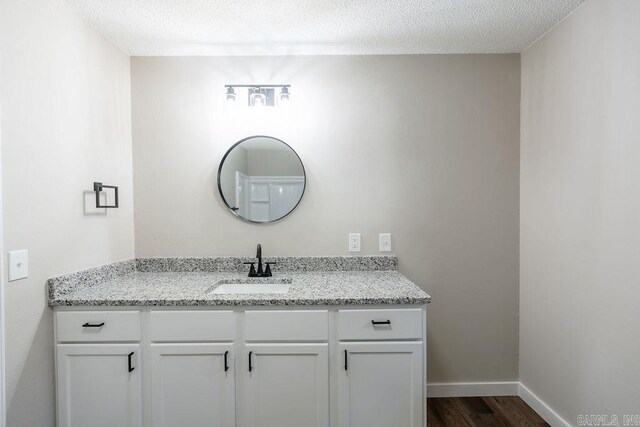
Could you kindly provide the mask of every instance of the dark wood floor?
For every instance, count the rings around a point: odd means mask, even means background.
[[[486,426],[490,427],[497,426],[523,426],[532,427],[549,426],[546,422],[518,396],[509,396],[505,397],[477,397],[455,398],[428,398],[427,403],[428,427],[442,427]]]

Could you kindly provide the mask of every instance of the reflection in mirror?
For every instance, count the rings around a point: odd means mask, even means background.
[[[221,195],[228,208],[237,216],[250,222],[265,223],[273,222],[283,218],[293,211],[299,203],[304,193],[306,182],[304,167],[298,155],[289,145],[278,139],[266,136],[253,136],[240,141],[229,149],[222,160],[218,173],[218,187]]]

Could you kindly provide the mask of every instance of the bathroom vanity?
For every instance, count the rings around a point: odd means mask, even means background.
[[[58,425],[125,426],[235,426],[260,427],[395,426],[418,427],[426,425],[426,306],[431,298],[396,270],[396,257],[273,258],[280,270],[272,278],[247,279],[243,258],[195,259],[136,259],[49,280],[50,305],[54,308],[57,384]],[[262,293],[255,292],[255,286],[265,286]]]

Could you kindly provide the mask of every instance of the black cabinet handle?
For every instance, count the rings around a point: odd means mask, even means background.
[[[251,372],[253,368],[252,365],[252,352],[250,351],[248,355],[249,368],[249,372]]]
[[[106,324],[103,322],[98,324],[85,323],[81,326],[84,328],[98,328],[103,326]]]
[[[135,368],[132,365],[132,357],[134,354],[134,352],[132,352],[128,354],[128,371],[129,373],[133,371],[134,371]]]
[[[372,325],[391,325],[391,321],[389,320],[382,321],[378,321],[372,320]]]
[[[224,356],[224,368],[225,372],[227,372],[229,368],[228,363],[228,351],[225,351]]]
[[[344,368],[346,372],[348,369],[348,351],[346,350],[344,350]]]

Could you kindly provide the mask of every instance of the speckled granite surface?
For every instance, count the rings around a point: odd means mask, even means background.
[[[136,272],[136,268],[135,260],[131,259],[101,266],[52,278],[47,281],[47,286],[50,303],[53,298],[54,299],[70,293],[76,289],[98,286],[104,283]]]
[[[291,282],[289,290],[286,294],[212,294],[212,290],[221,282],[242,282],[247,280],[243,258],[166,258],[129,260],[48,280],[50,306],[257,306],[280,305],[355,305],[378,304],[422,304],[430,301],[430,296],[423,291],[397,271],[397,257],[306,257],[301,258],[268,258],[269,261],[281,262],[272,279],[255,279],[251,282],[270,281]]]
[[[358,256],[346,257],[334,256],[332,257],[264,257],[262,261],[278,264],[273,270],[282,271],[361,271],[397,270],[397,256]],[[183,258],[135,258],[135,269],[140,272],[241,272],[248,271],[248,267],[244,262],[255,262],[257,258],[247,257],[222,257],[208,258],[187,257]]]

